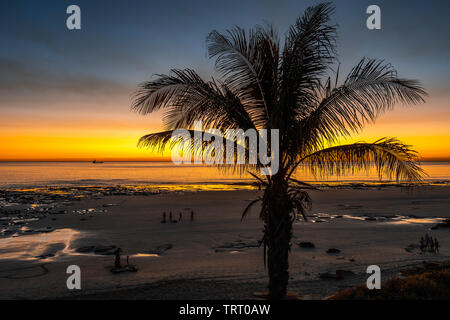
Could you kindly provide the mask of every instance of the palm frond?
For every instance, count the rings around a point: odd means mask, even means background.
[[[262,201],[262,199],[261,198],[257,198],[259,199],[252,200],[247,206],[244,210],[241,217],[241,221],[245,220],[244,219],[250,211],[251,207],[257,203],[258,202]]]
[[[260,182],[263,186],[267,186],[269,182],[264,181],[262,178],[253,173],[249,171],[248,174],[249,174],[254,178]]]
[[[172,137],[174,130],[169,130],[161,132],[149,134],[141,137],[138,142],[138,147],[147,148],[159,151],[160,152],[164,151],[166,147],[173,148],[178,142],[173,140]]]
[[[175,129],[180,128],[193,129],[195,121],[201,120],[206,128],[219,128],[225,130],[229,128],[241,128],[245,129],[256,128],[248,113],[242,104],[239,98],[235,96],[225,84],[221,84],[215,81],[205,82],[201,78],[195,71],[188,69],[182,70],[172,69],[172,75],[159,75],[156,80],[142,83],[134,98],[133,109],[143,114],[147,114],[158,110],[164,108],[165,112],[163,120],[168,129]]]
[[[322,3],[315,6],[309,7],[290,29],[286,39],[282,59],[281,70],[281,90],[284,101],[280,101],[279,111],[294,111],[300,115],[306,114],[317,101],[315,91],[320,85],[320,81],[331,64],[335,59],[336,25],[330,23],[330,17],[333,13],[335,9],[331,3]]]
[[[306,212],[312,208],[312,200],[309,195],[308,192],[304,191],[303,188],[297,187],[293,187],[291,186],[288,192],[289,194],[291,204],[292,208],[296,211],[296,215],[302,215],[304,221],[308,221],[307,219]]]
[[[263,27],[258,26],[254,29],[252,29],[247,33],[244,29],[238,27],[228,30],[226,35],[222,34],[215,30],[210,33],[207,38],[207,45],[210,58],[216,57],[215,67],[226,83],[247,108],[255,124],[260,127],[266,127],[270,114],[270,110],[276,96],[277,80],[279,48],[278,37],[275,31],[271,26]]]
[[[152,81],[147,81],[140,84],[138,89],[134,94],[132,106],[132,110],[133,110],[145,115],[166,107],[173,103],[183,95],[189,87],[195,86],[198,79],[196,74],[191,70],[173,70],[172,71],[175,75],[158,74],[156,79]]]
[[[312,152],[316,147],[324,148],[324,142],[334,143],[339,136],[347,136],[354,132],[358,132],[368,122],[374,121],[379,114],[392,108],[396,103],[413,104],[424,102],[424,98],[427,94],[417,81],[398,78],[395,69],[390,65],[374,59],[362,59],[352,70],[342,85],[331,90],[326,88],[323,100],[309,115],[300,121],[300,132],[306,133],[301,138],[302,147],[308,152]]]
[[[301,188],[303,189],[316,190],[320,190],[320,189],[312,185],[302,181],[300,181],[291,177],[288,177],[288,181],[292,182],[297,185]]]
[[[230,140],[224,137],[223,138],[223,143],[220,149],[216,150],[214,143],[214,141],[209,141],[201,140],[201,145],[196,144],[195,135],[202,135],[206,132],[193,130],[185,130],[190,134],[190,139],[183,140],[180,136],[177,140],[173,136],[176,130],[169,130],[150,134],[141,137],[138,143],[138,147],[154,150],[161,153],[166,150],[170,150],[172,151],[177,147],[176,151],[185,150],[185,146],[190,154],[192,162],[197,157],[203,159],[207,156],[211,155],[214,159],[214,153],[218,151],[221,152],[223,157],[221,163],[213,163],[212,165],[216,166],[225,173],[229,173],[230,172],[240,174],[248,173],[260,181],[264,185],[268,184],[250,171],[255,171],[264,166],[260,163],[251,163],[249,160],[249,145],[247,140],[245,144],[240,144],[243,148],[243,152],[245,152],[245,159],[244,163],[239,163],[236,154],[231,163],[227,163],[226,152],[227,142],[234,145],[235,152],[237,152],[237,140]]]
[[[301,161],[303,168],[312,174],[317,177],[323,177],[329,175],[335,175],[339,176],[349,174],[354,174],[362,170],[368,172],[372,169],[376,170],[381,180],[384,176],[389,179],[394,179],[398,182],[400,181],[419,182],[423,180],[424,171],[418,165],[416,152],[410,149],[410,146],[404,144],[395,139],[390,139],[384,138],[372,143],[357,143],[346,145],[342,145],[324,149],[304,157]]]

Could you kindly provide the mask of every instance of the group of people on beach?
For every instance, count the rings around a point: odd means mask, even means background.
[[[113,273],[130,272],[137,272],[138,270],[136,266],[129,263],[129,256],[126,257],[126,264],[122,266],[121,259],[121,254],[122,250],[121,248],[117,248],[113,253],[115,258],[114,259],[114,266],[109,270]]]
[[[420,249],[422,253],[428,251],[428,252],[439,253],[440,244],[437,239],[430,236],[429,236],[427,232],[424,237],[421,237],[420,244]]]
[[[175,223],[182,222],[183,220],[183,215],[181,211],[179,214],[178,219],[174,218],[176,219],[173,218],[172,211],[169,211],[169,218],[167,222],[166,215],[166,212],[163,212],[162,217],[161,223],[165,223],[169,222],[170,223]],[[194,221],[194,212],[191,208],[190,215],[190,220],[191,222]]]

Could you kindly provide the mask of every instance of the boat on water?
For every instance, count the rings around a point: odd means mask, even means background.
[[[103,161],[99,161],[95,160],[91,163],[98,164],[105,163]]]

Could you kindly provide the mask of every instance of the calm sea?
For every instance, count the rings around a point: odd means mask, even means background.
[[[0,187],[6,188],[13,187],[38,186],[79,185],[139,185],[143,184],[158,185],[236,185],[251,182],[251,176],[234,174],[220,172],[217,168],[194,165],[187,165],[177,166],[169,162],[108,162],[95,164],[87,162],[0,162]],[[427,181],[450,181],[450,162],[424,162],[421,167],[428,173]],[[377,175],[373,173],[368,175],[362,174],[348,176],[344,178],[330,177],[325,181],[357,182],[378,181]],[[296,176],[305,181],[316,181],[312,176]]]

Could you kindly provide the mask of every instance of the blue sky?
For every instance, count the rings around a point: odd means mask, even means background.
[[[204,40],[209,31],[215,29],[222,31],[234,25],[248,27],[267,21],[277,26],[280,34],[284,34],[290,25],[307,6],[318,2],[297,0],[293,1],[242,0],[236,1],[107,1],[103,0],[89,1],[15,1],[2,1],[0,23],[2,48],[0,52],[2,72],[6,60],[20,67],[47,73],[49,77],[63,75],[73,82],[78,76],[133,85],[148,78],[152,73],[162,73],[173,67],[194,67],[207,76],[212,72],[211,63],[206,57]],[[392,63],[406,76],[419,77],[431,85],[442,85],[450,70],[449,54],[450,50],[450,24],[448,20],[450,9],[450,1],[356,1],[343,0],[335,2],[337,9],[335,19],[339,26],[339,51],[344,70],[349,69],[362,55],[383,58]],[[78,4],[82,11],[82,31],[70,31],[65,28],[66,8],[70,4]],[[366,15],[365,10],[369,4],[378,4],[382,10],[382,31],[372,31],[365,28]],[[6,72],[11,81],[20,76],[9,77],[8,71],[13,72],[15,68],[11,67]]]

